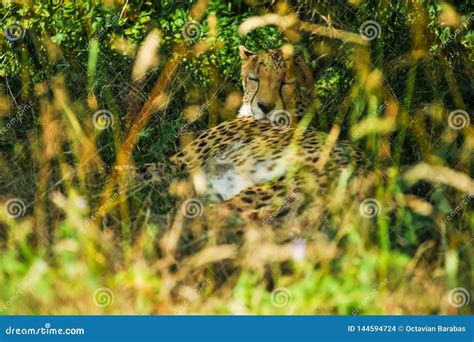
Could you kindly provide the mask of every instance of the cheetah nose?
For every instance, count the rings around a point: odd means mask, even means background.
[[[263,114],[267,114],[272,111],[275,107],[275,103],[257,102],[258,107],[265,113]]]

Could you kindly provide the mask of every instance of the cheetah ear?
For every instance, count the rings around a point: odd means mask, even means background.
[[[240,46],[239,47],[239,53],[240,57],[242,60],[246,60],[250,58],[250,57],[254,55],[254,52],[253,52],[249,50],[245,47],[242,45]]]

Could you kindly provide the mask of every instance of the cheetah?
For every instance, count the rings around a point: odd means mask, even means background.
[[[291,210],[295,210],[305,202],[324,193],[332,182],[336,181],[343,170],[349,170],[350,175],[361,168],[365,161],[363,154],[347,142],[331,142],[327,134],[298,124],[298,119],[303,116],[312,98],[314,82],[310,68],[301,57],[286,54],[282,49],[270,50],[257,54],[250,51],[244,47],[240,47],[240,56],[242,60],[241,74],[244,92],[242,104],[236,119],[224,122],[203,132],[170,160],[190,172],[198,195],[203,196],[234,213],[247,213],[249,217],[268,217],[269,213],[285,205],[276,216],[283,217]],[[286,204],[291,196],[295,199]]]
[[[237,117],[251,116],[258,120],[265,118],[271,113],[288,113],[292,117],[301,118],[312,99],[314,81],[311,69],[304,59],[297,55],[293,55],[291,51],[285,51],[281,49],[272,49],[256,54],[240,45],[239,52],[242,63],[241,73],[244,92],[242,104]]]

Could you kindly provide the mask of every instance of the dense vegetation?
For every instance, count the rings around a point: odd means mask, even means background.
[[[297,0],[289,4],[273,1],[66,1],[4,2],[0,9],[3,30],[0,34],[0,202],[4,210],[0,211],[0,314],[170,313],[341,314],[405,314],[470,313],[474,249],[472,245],[474,180],[472,163],[474,136],[472,127],[474,38],[473,33],[474,9],[470,1],[335,1]],[[331,228],[285,243],[255,239],[250,226],[242,239],[223,240],[204,218],[191,220],[181,217],[179,189],[185,186],[185,178],[170,166],[169,159],[199,131],[236,116],[241,92],[239,46],[258,51],[290,44],[311,63],[316,81],[314,91],[316,99],[307,116],[315,128],[327,132],[340,127],[340,138],[349,140],[365,151],[376,167],[368,180],[376,214],[361,218],[359,203],[341,202],[334,210]],[[263,25],[245,33],[241,25],[249,18],[271,13],[288,16],[295,12],[301,22]],[[155,168],[130,177],[114,170],[114,164],[141,166],[157,162]]]

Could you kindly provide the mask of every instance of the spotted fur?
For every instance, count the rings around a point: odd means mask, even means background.
[[[206,196],[218,202],[223,210],[259,220],[261,224],[268,223],[269,213],[277,213],[271,222],[298,211],[312,199],[320,197],[337,181],[343,172],[351,174],[366,163],[363,154],[347,142],[337,142],[331,146],[327,146],[328,135],[308,127],[303,130],[295,125],[282,125],[267,115],[261,116],[257,110],[249,115],[244,115],[241,110],[237,119],[224,122],[205,131],[171,159],[173,163],[189,170],[199,195]],[[312,80],[298,65],[294,57],[290,58],[285,57],[280,50],[271,50],[257,55],[241,49],[241,55],[244,60],[242,74],[244,87],[244,106],[252,106],[256,98],[261,101],[275,101],[278,110],[282,108],[291,112],[293,117],[304,113],[305,108],[311,87],[308,82]],[[281,84],[281,80],[290,78],[294,81],[287,86]],[[259,82],[249,80],[258,74]],[[263,92],[261,88],[263,84],[267,91]]]

